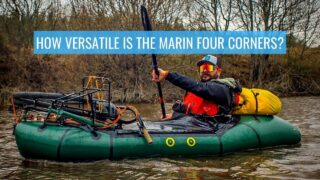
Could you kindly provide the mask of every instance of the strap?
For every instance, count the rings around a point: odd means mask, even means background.
[[[257,97],[259,94],[260,93],[255,93],[251,88],[250,90],[253,94],[255,98],[256,106],[256,110],[255,111],[257,115],[258,113],[258,101]]]
[[[252,130],[255,134],[258,142],[258,147],[261,148],[262,144],[260,135],[257,130],[250,125],[245,123],[241,123],[241,124],[246,126]]]
[[[221,136],[218,136],[219,148],[219,155],[221,156],[223,153],[223,146],[221,138]]]
[[[114,156],[113,158],[114,154],[114,145],[115,131],[112,131],[109,135],[110,148],[109,151],[109,159],[112,160],[113,160]]]
[[[61,147],[66,135],[71,129],[70,126],[69,128],[65,130],[63,134],[59,140],[59,143],[57,149],[57,159],[59,159],[60,161],[61,155]]]

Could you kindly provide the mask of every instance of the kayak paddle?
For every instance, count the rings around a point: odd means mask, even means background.
[[[149,17],[148,16],[147,10],[142,4],[141,6],[141,13],[142,23],[145,31],[152,31],[152,28]],[[160,82],[157,82],[157,86],[159,95],[160,102],[163,118],[167,117],[166,116],[165,108],[161,85]],[[158,65],[157,61],[156,56],[155,54],[152,54],[152,58],[153,66],[155,72],[158,77],[159,75]]]

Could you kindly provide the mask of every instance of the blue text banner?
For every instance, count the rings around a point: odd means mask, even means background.
[[[37,54],[286,54],[286,31],[34,31],[34,53]]]

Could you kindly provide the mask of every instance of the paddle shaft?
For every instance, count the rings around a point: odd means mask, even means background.
[[[141,13],[142,23],[145,31],[152,31],[152,27],[150,22],[146,8],[143,6],[141,6]],[[162,113],[163,118],[167,117],[166,116],[165,108],[161,85],[160,82],[157,82],[157,86],[159,95],[160,102]],[[158,64],[157,62],[156,55],[154,54],[152,54],[152,61],[154,70],[157,76],[159,76]]]

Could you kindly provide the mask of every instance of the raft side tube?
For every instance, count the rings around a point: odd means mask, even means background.
[[[220,152],[220,143],[218,137],[213,134],[151,134],[153,140],[153,144],[148,144],[143,136],[135,135],[118,136],[114,138],[113,153],[113,159],[120,159],[124,157],[136,158],[141,157],[148,157],[171,156],[189,156],[193,155],[199,156],[219,154]]]
[[[40,159],[44,159],[57,160],[57,151],[59,144],[61,138],[63,138],[63,134],[67,132],[70,127],[49,128],[39,129],[39,127],[44,123],[34,122],[21,122],[16,126],[15,133],[15,137],[17,145],[21,155],[26,158]]]
[[[83,128],[67,126],[49,125],[43,129],[38,128],[44,123],[39,122],[23,121],[17,124],[15,133],[17,146],[22,156],[26,158],[55,160],[62,161],[88,161],[104,159],[138,158],[167,156],[201,156],[214,155],[241,151],[249,149],[269,147],[283,145],[291,145],[299,143],[301,139],[301,135],[298,128],[278,117],[274,116],[258,116],[255,118],[252,116],[241,116],[241,120],[238,124],[221,135],[210,133],[193,133],[173,132],[163,133],[149,131],[153,139],[153,144],[148,144],[144,137],[137,132],[121,133],[123,130],[109,130],[95,131],[99,134],[96,138],[91,132]]]
[[[261,148],[266,147],[284,145],[291,145],[299,143],[301,140],[301,134],[299,129],[288,122],[277,116],[255,116],[257,117],[249,116],[242,116],[240,121],[241,123],[251,127],[259,134],[261,141]],[[257,120],[252,120],[252,119],[256,119]]]
[[[97,160],[110,159],[110,135],[107,133],[97,132],[98,136],[94,136],[92,133],[83,130],[79,128],[72,128],[68,133],[63,142],[61,142],[60,157],[58,157],[59,160],[70,161],[88,161]]]
[[[30,99],[37,98],[50,99],[54,99],[59,98],[65,96],[65,94],[59,93],[52,93],[36,92],[16,92],[18,93],[14,93],[13,96],[15,98],[23,98]]]

